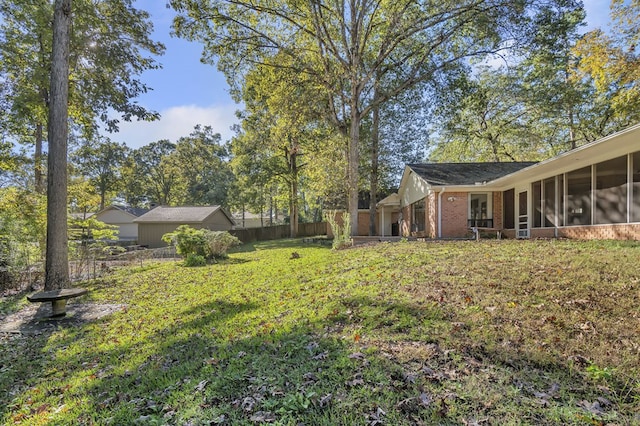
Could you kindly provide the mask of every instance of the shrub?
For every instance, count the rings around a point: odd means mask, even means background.
[[[188,225],[181,225],[173,232],[164,234],[162,240],[176,247],[176,252],[181,256],[186,257],[191,254],[201,255],[207,259],[207,242],[202,231],[193,228]]]
[[[351,233],[350,214],[346,211],[342,213],[342,227],[336,220],[337,211],[331,210],[325,213],[325,219],[331,228],[334,237],[333,239],[332,248],[337,250],[346,247],[351,246],[352,243],[351,238]]]
[[[184,262],[185,266],[190,267],[203,266],[207,264],[207,262],[204,256],[195,254],[188,254]]]
[[[241,244],[240,240],[236,237],[225,231],[208,231],[206,236],[208,241],[210,251],[213,258],[227,258],[227,252],[231,247],[236,246]]]
[[[176,247],[176,252],[184,257],[188,257],[192,255],[200,256],[207,261],[213,260],[217,258],[225,258],[229,248],[240,244],[240,240],[234,236],[225,231],[211,231],[207,229],[195,229],[187,225],[181,225],[174,232],[168,233],[163,235],[162,240]]]

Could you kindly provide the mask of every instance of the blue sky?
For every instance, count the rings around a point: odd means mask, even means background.
[[[236,105],[229,95],[229,88],[224,77],[214,66],[202,64],[200,58],[202,49],[200,44],[187,41],[170,36],[172,19],[175,15],[174,11],[166,7],[166,0],[137,0],[134,5],[149,12],[154,25],[154,40],[162,42],[166,45],[166,54],[158,58],[164,68],[147,72],[142,75],[143,81],[154,89],[137,99],[138,103],[161,114],[161,120],[151,123],[134,121],[129,123],[123,122],[120,127],[120,132],[108,135],[112,140],[125,143],[133,149],[161,139],[168,139],[174,142],[182,136],[187,136],[196,124],[211,126],[215,132],[220,133],[225,141],[234,136],[230,126],[237,122],[235,112],[242,106]],[[583,0],[587,13],[588,29],[599,27],[606,29],[609,21],[609,0]]]

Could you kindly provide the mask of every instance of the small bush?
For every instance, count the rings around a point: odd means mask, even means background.
[[[208,263],[204,256],[195,254],[189,254],[186,258],[184,264],[188,267],[204,266]]]
[[[225,231],[208,231],[206,236],[210,251],[213,258],[227,258],[227,252],[230,248],[241,244],[240,240],[236,237]]]
[[[185,258],[191,255],[197,255],[208,261],[218,258],[226,258],[229,248],[240,244],[240,240],[234,236],[225,231],[211,231],[207,229],[195,229],[187,225],[181,225],[173,232],[163,235],[162,240],[176,247],[176,252]]]

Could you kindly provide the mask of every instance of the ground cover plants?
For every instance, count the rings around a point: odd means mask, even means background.
[[[106,279],[82,283],[92,291],[81,302],[117,303],[127,306],[115,314],[85,325],[38,336],[3,336],[0,349],[0,420],[5,424],[148,424],[411,425],[430,424],[553,425],[627,425],[640,424],[640,244],[631,242],[513,241],[385,243],[336,251],[294,239],[241,246],[217,264],[188,268],[181,261],[151,263],[115,271]],[[0,316],[21,307],[24,295],[1,300]]]

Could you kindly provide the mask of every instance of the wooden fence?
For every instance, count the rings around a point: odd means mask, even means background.
[[[244,243],[288,238],[290,237],[290,225],[279,225],[260,228],[237,229],[228,231],[239,239]],[[327,234],[327,222],[317,222],[315,223],[300,223],[298,226],[298,232],[297,237],[306,237]]]

